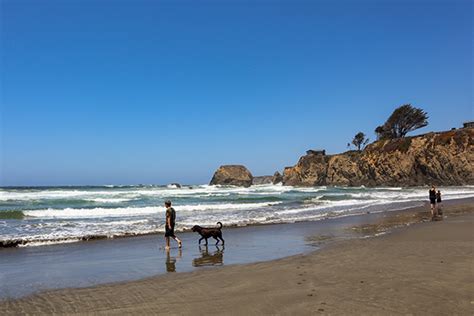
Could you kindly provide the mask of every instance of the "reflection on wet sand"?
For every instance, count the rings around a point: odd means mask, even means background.
[[[199,249],[201,253],[201,257],[196,257],[198,258],[193,259],[192,265],[195,267],[208,266],[219,266],[223,265],[223,261],[224,247],[220,247],[216,245],[216,247],[215,245],[216,250],[212,252],[209,252],[209,250],[208,246],[204,246],[204,247],[199,246]]]
[[[171,256],[170,253],[170,249],[166,250],[166,254],[167,256],[166,261],[165,263],[167,272],[176,272],[176,261],[182,257],[182,251],[180,248],[177,256]]]

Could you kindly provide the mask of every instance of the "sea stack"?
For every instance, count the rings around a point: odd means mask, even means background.
[[[247,187],[251,186],[253,181],[253,177],[249,170],[245,166],[241,165],[223,165],[218,168],[214,174],[213,178],[211,180],[210,185],[230,185]]]

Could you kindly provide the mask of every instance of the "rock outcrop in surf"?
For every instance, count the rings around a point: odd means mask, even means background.
[[[210,182],[211,185],[230,185],[248,187],[252,185],[277,184],[283,182],[283,177],[278,171],[272,176],[269,175],[265,176],[253,176],[249,170],[243,165],[223,165],[218,168],[215,172]]]
[[[256,185],[273,184],[278,184],[282,182],[283,178],[283,176],[277,171],[276,171],[273,176],[255,176],[253,179],[252,185]]]
[[[256,176],[254,177],[253,178],[252,185],[256,185],[271,184],[273,183],[273,176]]]
[[[249,170],[245,166],[241,165],[223,165],[218,168],[214,174],[210,182],[211,185],[231,185],[247,187],[251,186],[253,181],[253,177]]]

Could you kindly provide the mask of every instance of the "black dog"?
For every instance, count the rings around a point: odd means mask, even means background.
[[[221,230],[223,226],[221,222],[218,222],[219,227],[217,228],[206,228],[196,225],[192,227],[192,231],[194,232],[198,232],[201,236],[199,240],[199,245],[204,238],[206,242],[206,246],[208,243],[208,238],[212,237],[217,240],[216,245],[219,243],[219,239],[221,240],[223,245],[224,245],[225,241],[222,237],[222,232]]]

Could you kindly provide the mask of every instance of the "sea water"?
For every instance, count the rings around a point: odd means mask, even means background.
[[[247,188],[227,186],[189,185],[178,187],[174,185],[165,186],[151,185],[125,186],[109,186],[28,187],[8,187],[0,188],[0,242],[11,241],[21,241],[18,246],[33,246],[57,243],[67,243],[94,238],[112,238],[121,236],[140,235],[164,232],[165,216],[164,200],[171,200],[177,213],[177,231],[189,229],[194,225],[213,226],[219,221],[226,226],[245,226],[255,224],[287,223],[335,218],[372,212],[383,212],[423,205],[428,199],[428,187],[403,188],[399,187],[374,188],[356,187],[312,187],[302,188],[278,185],[260,185]],[[460,198],[474,197],[474,186],[441,188],[444,200]]]

